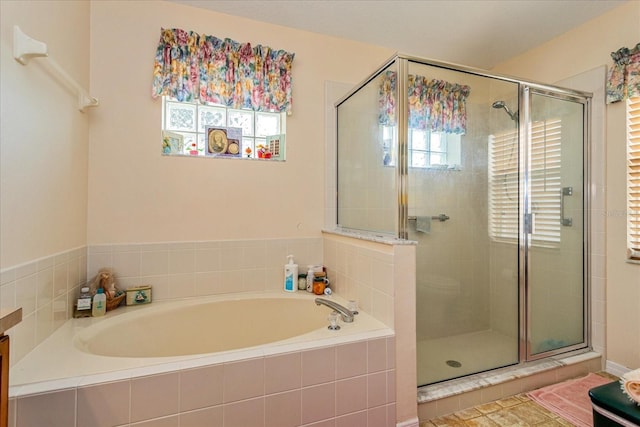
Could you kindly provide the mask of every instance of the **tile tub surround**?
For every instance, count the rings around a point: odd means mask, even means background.
[[[88,249],[88,277],[93,277],[100,268],[112,268],[119,287],[124,288],[143,285],[152,285],[153,301],[242,292],[281,290],[283,285],[283,268],[287,260],[287,255],[293,255],[300,272],[306,271],[307,264],[322,264],[322,238],[298,238],[292,239],[197,241],[92,245]]]
[[[185,367],[176,371],[88,384],[82,383],[56,391],[28,394],[12,398],[10,403],[12,411],[11,427],[52,426],[94,427],[118,425],[244,426],[263,427],[309,426],[324,422],[333,426],[395,426],[395,337],[381,337],[354,342],[203,366]]]
[[[416,391],[417,387],[416,354],[415,277],[415,242],[361,233],[352,233],[339,230],[324,230],[323,237],[324,263],[332,280],[332,285],[339,294],[347,299],[356,299],[361,307],[376,318],[395,330],[397,367],[396,372],[396,412],[398,425],[417,425]]]
[[[70,319],[49,338],[13,367],[10,380],[10,396],[47,392],[81,384],[85,385],[173,371],[189,367],[223,363],[273,355],[279,353],[307,350],[318,347],[345,344],[351,342],[393,336],[393,331],[364,311],[351,323],[341,323],[341,330],[332,331],[327,328],[328,320],[316,329],[291,337],[264,343],[246,343],[246,347],[208,353],[196,353],[161,357],[153,355],[133,357],[93,354],[85,350],[82,340],[114,327],[126,333],[140,330],[135,327],[156,315],[167,312],[166,319],[174,319],[174,328],[166,324],[166,346],[174,345],[178,340],[172,340],[171,336],[183,333],[184,337],[196,339],[216,327],[223,328],[222,334],[233,335],[233,325],[230,318],[226,324],[210,325],[190,325],[181,321],[180,313],[187,315],[196,310],[195,307],[212,307],[216,304],[245,299],[250,303],[263,298],[270,300],[277,298],[299,301],[303,305],[308,305],[310,319],[329,315],[330,311],[325,307],[314,304],[315,295],[304,293],[299,295],[278,291],[239,295],[203,297],[177,301],[160,301],[148,305],[124,307],[97,318]],[[347,304],[337,294],[331,297],[338,303]],[[296,316],[289,321],[304,321]],[[118,346],[118,337],[113,338]],[[253,319],[256,323],[261,319]]]
[[[46,257],[0,271],[0,307],[22,307],[22,321],[5,332],[12,340],[10,359],[12,366],[47,338],[72,317],[73,304],[81,286],[87,282],[87,247],[80,247]]]

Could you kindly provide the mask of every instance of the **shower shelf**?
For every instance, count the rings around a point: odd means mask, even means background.
[[[74,89],[78,97],[78,108],[80,112],[85,112],[86,107],[94,107],[99,105],[99,100],[91,95],[56,62],[48,55],[48,51],[47,44],[34,39],[25,34],[18,26],[14,26],[13,39],[13,55],[15,60],[21,64],[26,66],[31,58],[46,57],[49,61],[49,65],[66,84]]]

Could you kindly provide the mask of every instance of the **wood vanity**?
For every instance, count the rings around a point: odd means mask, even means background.
[[[8,399],[9,377],[9,367],[10,337],[4,332],[19,323],[22,319],[22,308],[4,308],[0,310],[0,363],[1,367],[0,372],[0,427],[8,427]]]

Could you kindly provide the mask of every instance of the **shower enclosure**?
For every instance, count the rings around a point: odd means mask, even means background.
[[[416,299],[418,386],[426,385],[589,347],[588,315],[587,198],[590,94],[491,74],[484,71],[398,54],[337,102],[337,219],[340,227],[416,241]]]

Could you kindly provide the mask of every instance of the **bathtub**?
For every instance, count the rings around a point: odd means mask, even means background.
[[[94,325],[77,333],[74,339],[74,346],[84,352],[101,356],[146,358],[184,356],[222,352],[264,345],[302,336],[327,326],[328,309],[316,309],[311,298],[291,298],[262,296],[250,298],[202,301],[194,300],[137,310]]]
[[[308,293],[261,292],[197,298],[174,301],[161,301],[146,305],[119,308],[100,318],[70,319],[41,344],[11,367],[9,396],[14,400],[43,393],[53,393],[63,390],[75,390],[94,385],[159,375],[175,374],[199,368],[236,364],[246,361],[265,360],[282,355],[310,355],[316,350],[334,349],[339,364],[340,349],[364,349],[366,359],[376,358],[384,346],[386,352],[383,370],[389,378],[395,374],[395,340],[393,330],[366,313],[360,312],[353,323],[339,322],[341,330],[334,331],[327,329],[330,310],[327,306],[317,306],[314,301],[316,296]],[[331,299],[346,306],[347,301],[334,294]],[[393,403],[390,390],[387,406]],[[298,381],[298,387],[302,390],[305,382]],[[394,381],[390,379],[386,382],[391,386]],[[370,353],[375,346],[376,354]]]

